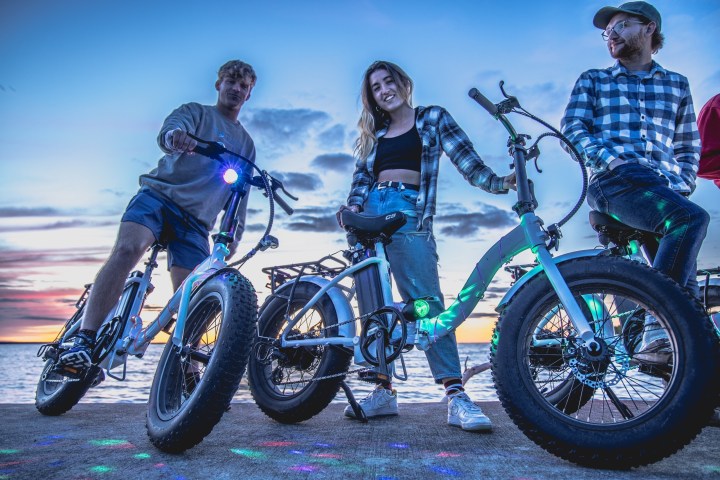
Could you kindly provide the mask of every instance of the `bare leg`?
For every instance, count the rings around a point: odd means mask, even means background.
[[[170,274],[173,287],[174,291],[178,289],[186,277],[193,271],[188,269],[181,267],[174,266],[170,268]]]
[[[155,240],[153,233],[145,226],[131,222],[122,222],[119,229],[117,239],[109,258],[98,273],[90,293],[85,310],[81,328],[97,331],[102,322],[121,294],[127,276],[131,270],[139,261],[146,250]]]

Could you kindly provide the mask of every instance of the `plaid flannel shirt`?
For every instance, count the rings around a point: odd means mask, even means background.
[[[691,192],[695,189],[700,150],[700,140],[688,81],[683,75],[666,70],[654,61],[649,72],[631,73],[618,62],[613,67],[606,69],[593,69],[582,74],[575,84],[561,124],[562,131],[583,155],[586,164],[595,174],[605,171],[612,160],[619,159],[647,166],[667,179],[669,188],[681,192]]]
[[[491,168],[485,165],[480,156],[476,153],[470,140],[448,112],[443,108],[438,106],[416,107],[416,127],[422,143],[421,166],[421,179],[416,208],[418,215],[418,230],[422,229],[423,224],[430,225],[436,209],[437,182],[440,159],[443,152],[448,156],[457,169],[470,184],[492,193],[508,193],[503,187],[503,178],[494,174]],[[376,180],[373,174],[377,143],[366,159],[357,160],[347,204],[362,207],[372,186]],[[383,137],[387,131],[386,126],[376,132],[376,138]]]

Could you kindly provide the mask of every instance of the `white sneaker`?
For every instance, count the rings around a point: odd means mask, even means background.
[[[396,390],[390,391],[379,384],[371,393],[362,400],[358,402],[365,414],[369,418],[383,416],[398,415],[397,394]],[[347,405],[344,411],[344,415],[350,417],[355,418],[355,414],[351,405]]]
[[[448,397],[448,424],[452,426],[457,426],[467,431],[488,431],[492,429],[492,424],[490,420],[465,392],[459,392]]]

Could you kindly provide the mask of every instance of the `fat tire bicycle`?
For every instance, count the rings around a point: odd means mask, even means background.
[[[506,128],[517,181],[517,202],[513,208],[521,223],[495,243],[478,262],[453,304],[440,314],[428,319],[427,299],[408,299],[401,305],[394,303],[385,246],[406,220],[401,212],[373,218],[343,210],[342,221],[352,238],[341,258],[334,254],[318,261],[267,268],[272,292],[259,311],[258,336],[248,364],[248,380],[254,400],[266,415],[282,423],[301,422],[321,412],[342,388],[359,419],[367,421],[343,378],[349,373],[376,369],[401,380],[407,376],[401,354],[411,345],[426,350],[439,338],[454,330],[471,314],[498,270],[519,253],[531,249],[538,265],[520,278],[497,306],[499,316],[491,342],[491,367],[495,387],[503,408],[527,437],[552,454],[584,466],[623,469],[655,462],[677,451],[693,439],[711,416],[719,386],[706,380],[718,376],[718,344],[702,305],[671,279],[648,266],[596,248],[552,256],[561,238],[560,228],[582,207],[587,189],[587,173],[576,149],[559,131],[521,107],[517,98],[507,95],[501,83],[504,100],[495,105],[473,88],[469,94]],[[553,136],[565,143],[581,170],[584,188],[579,200],[563,220],[548,226],[533,212],[538,206],[525,163],[539,156],[538,141]],[[667,370],[658,376],[656,369],[646,373],[623,341],[623,327],[629,318],[651,314],[666,332],[672,347]],[[526,116],[549,129],[528,147],[529,136],[517,133],[506,115],[512,112]],[[360,368],[349,372],[351,360]],[[394,368],[393,361],[398,360],[403,368]],[[357,300],[357,315],[350,300]]]
[[[37,355],[46,361],[36,388],[36,408],[41,414],[53,416],[63,414],[76,405],[89,389],[98,385],[108,376],[120,381],[125,381],[129,356],[142,357],[153,338],[162,331],[170,335],[158,363],[150,391],[146,427],[151,442],[159,449],[168,452],[181,452],[201,442],[212,430],[227,410],[245,371],[257,320],[257,297],[253,284],[236,269],[258,252],[278,246],[278,240],[270,235],[274,216],[274,204],[278,203],[290,215],[293,211],[277,193],[278,188],[291,198],[298,200],[284,189],[282,183],[242,156],[227,149],[220,143],[203,140],[190,134],[198,143],[195,151],[223,163],[219,170],[232,189],[210,256],[193,270],[153,321],[144,326],[140,315],[147,297],[154,289],[151,279],[159,254],[165,247],[160,241],[152,245],[144,271],[134,271],[128,277],[119,300],[103,322],[97,334],[90,367],[73,375],[57,367],[58,357],[72,345],[72,337],[79,331],[91,285],[87,285],[76,304],[76,310],[53,341],[40,347]],[[270,212],[265,232],[258,243],[240,260],[231,264],[225,262],[236,230],[236,215],[241,201],[252,186],[262,189],[269,200]]]

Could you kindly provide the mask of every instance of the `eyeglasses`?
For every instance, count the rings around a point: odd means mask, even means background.
[[[612,33],[614,31],[617,35],[621,34],[628,25],[629,24],[643,24],[643,22],[627,19],[622,21],[618,22],[611,28],[606,28],[601,34],[603,40],[607,41]]]

